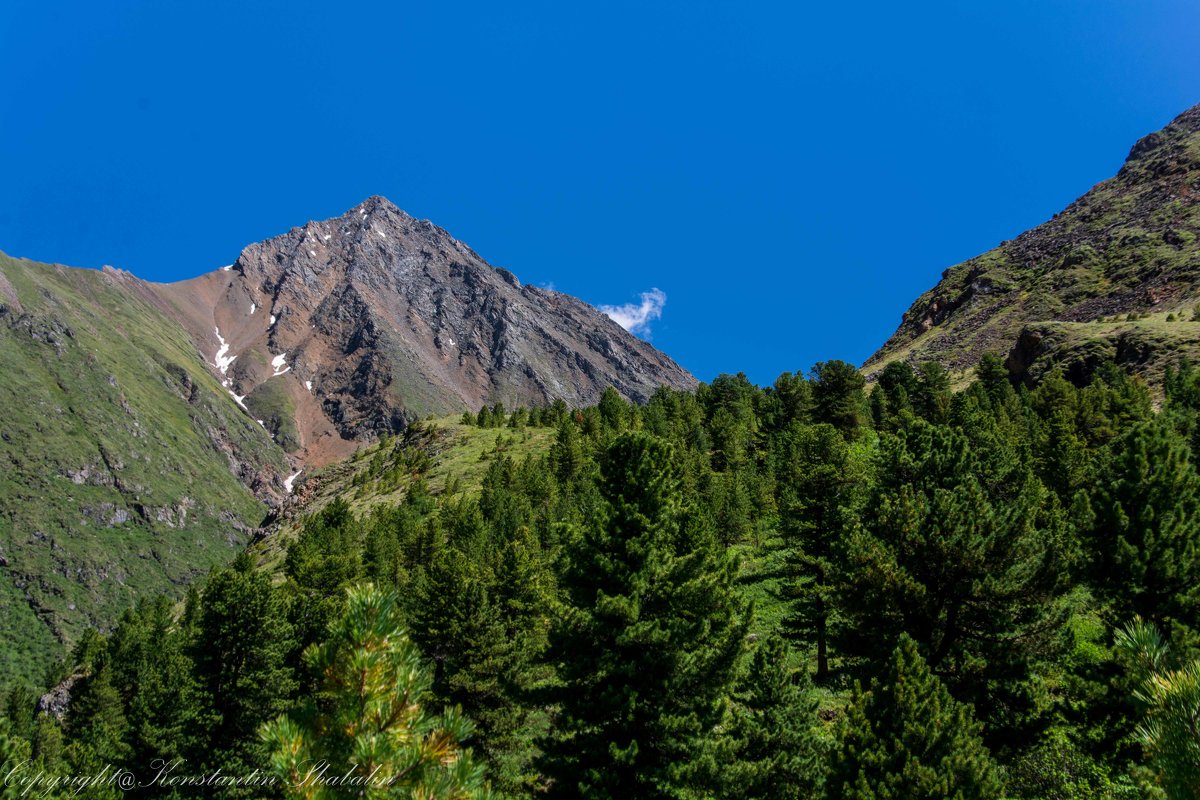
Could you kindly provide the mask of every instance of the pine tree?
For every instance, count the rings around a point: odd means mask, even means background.
[[[279,595],[272,589],[270,576],[256,569],[248,553],[243,551],[230,567],[212,572],[205,586],[190,655],[195,665],[197,713],[190,764],[222,769],[229,775],[258,768],[262,754],[257,732],[260,725],[283,711],[296,684],[286,659],[293,646],[292,632]]]
[[[530,767],[534,752],[532,744],[536,714],[521,702],[521,693],[530,687],[531,658],[537,654],[527,649],[528,637],[508,625],[505,612],[489,585],[489,574],[452,547],[439,552],[413,588],[408,602],[413,640],[434,663],[432,695],[440,704],[459,707],[474,722],[475,730],[469,741],[483,759],[496,789],[510,795],[530,790],[537,776]]]
[[[817,648],[817,680],[824,680],[828,673],[828,620],[832,603],[832,583],[838,546],[853,526],[865,486],[865,469],[851,456],[851,449],[833,426],[824,423],[816,425],[794,425],[777,439],[773,456],[779,497],[780,529],[786,548],[787,575],[783,587],[791,609],[784,621],[788,638],[794,641],[815,641]]]
[[[1165,419],[1161,418],[1132,428],[1117,444],[1116,451],[1093,502],[1096,518],[1092,546],[1097,592],[1112,605],[1118,619],[1127,619],[1135,615],[1160,623],[1180,623],[1195,631],[1200,627],[1200,478],[1192,464],[1186,443]]]
[[[856,437],[866,419],[866,399],[864,394],[865,380],[857,367],[842,361],[834,360],[815,364],[812,370],[812,380],[813,420],[819,422],[825,422],[832,425],[848,438]]]
[[[321,638],[331,621],[340,613],[346,587],[361,574],[362,548],[361,529],[346,502],[339,497],[319,512],[306,520],[297,538],[288,548],[285,565],[289,588],[293,597],[291,621],[295,628],[300,650]]]
[[[0,800],[15,800],[31,796],[31,792],[20,782],[24,777],[32,778],[36,775],[26,775],[21,765],[26,764],[31,755],[28,743],[12,731],[10,721],[4,717],[0,717],[0,778],[8,777],[0,782]],[[35,784],[34,790],[41,791]]]
[[[471,733],[471,724],[454,709],[436,717],[427,710],[432,679],[417,650],[401,626],[396,596],[368,584],[349,588],[343,614],[332,623],[327,641],[306,650],[305,660],[312,673],[321,677],[320,694],[308,698],[296,715],[280,717],[262,727],[261,735],[271,754],[271,770],[283,781],[287,797],[309,800],[358,797],[403,797],[456,800],[483,796],[483,775],[460,744]],[[353,779],[348,783],[338,782],[347,774]]]
[[[104,771],[125,766],[132,751],[128,742],[130,732],[122,698],[112,682],[112,669],[107,656],[101,656],[94,672],[83,681],[76,684],[67,718],[68,744],[66,755],[74,774],[96,776]],[[95,793],[90,795],[105,800],[122,797],[123,793],[114,784],[88,788]]]
[[[1200,792],[1200,660],[1194,660],[1173,669],[1167,665],[1169,653],[1165,642],[1155,627],[1137,619],[1117,632],[1116,645],[1132,658],[1141,687],[1134,694],[1145,710],[1146,718],[1138,729],[1138,735],[1159,775],[1168,800],[1194,800]]]
[[[649,798],[678,796],[697,777],[689,773],[719,717],[744,638],[743,610],[733,585],[735,567],[685,503],[679,490],[680,472],[671,445],[644,433],[626,433],[609,445],[601,464],[604,509],[602,518],[585,527],[570,549],[565,587],[569,596],[551,635],[550,660],[558,666],[561,686],[554,696],[560,709],[557,736],[548,740],[542,763],[554,797]]]
[[[1053,504],[1051,495],[1027,470],[1011,473],[1008,484],[989,492],[977,476],[978,464],[963,436],[952,429],[917,421],[895,438],[887,439],[877,481],[861,525],[846,538],[836,596],[845,623],[840,636],[841,649],[868,670],[876,669],[888,658],[887,645],[904,632],[916,640],[930,666],[960,701],[973,703],[985,719],[990,745],[1019,747],[1042,718],[1036,683],[1031,678],[1036,661],[1050,652],[1066,618],[1064,597],[1071,584],[1067,568],[1068,534],[1063,512]]]
[[[723,790],[721,797],[730,800],[801,800],[820,796],[824,777],[823,748],[817,733],[817,703],[806,670],[793,674],[788,666],[789,654],[786,643],[779,637],[771,637],[757,647],[746,673],[740,680],[734,694],[727,736],[728,750],[720,769]]]
[[[979,737],[979,726],[974,720],[969,707],[956,702],[939,680],[930,672],[913,641],[903,636],[885,671],[865,692],[857,686],[850,706],[839,726],[838,748],[826,787],[829,800],[984,800],[1001,797],[1002,786],[999,771]]]

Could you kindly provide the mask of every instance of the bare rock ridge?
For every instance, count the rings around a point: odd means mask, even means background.
[[[944,271],[940,283],[913,302],[895,333],[866,363],[864,370],[872,376],[891,360],[938,361],[957,373],[972,368],[986,350],[1006,355],[1013,376],[1032,381],[1049,369],[1062,368],[1071,379],[1084,380],[1092,366],[1109,358],[1154,380],[1172,359],[1200,354],[1200,323],[1192,320],[1200,293],[1200,105],[1181,114],[1165,128],[1135,142],[1119,174],[1100,183],[1047,222],[990,251]]]
[[[574,406],[594,403],[609,384],[630,400],[644,400],[660,385],[691,389],[697,381],[673,361],[589,305],[561,293],[521,284],[511,272],[489,265],[471,249],[429,221],[415,219],[382,197],[373,197],[338,218],[308,224],[246,248],[233,265],[187,281],[151,287],[162,308],[191,333],[201,354],[229,393],[273,434],[277,442],[307,465],[319,465],[346,455],[362,440],[400,430],[412,419],[495,403],[533,405],[561,399]]]

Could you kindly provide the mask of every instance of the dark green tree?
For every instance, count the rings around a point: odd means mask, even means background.
[[[785,595],[790,607],[784,622],[786,634],[793,641],[815,642],[817,647],[816,678],[823,681],[828,675],[828,624],[831,611],[835,559],[840,552],[840,544],[853,528],[862,502],[867,478],[865,465],[851,455],[851,447],[832,425],[822,423],[815,425],[794,425],[776,439],[773,460],[777,485],[780,528],[786,550]]]
[[[723,755],[720,771],[722,782],[721,797],[730,800],[799,800],[821,797],[825,768],[823,746],[817,731],[817,700],[806,671],[792,672],[788,665],[789,657],[787,645],[780,637],[770,637],[756,648],[747,671],[740,679],[733,697],[727,729],[728,749]]]
[[[1016,748],[1029,738],[1029,727],[1040,724],[1045,713],[1032,672],[1039,660],[1050,654],[1068,613],[1063,599],[1069,588],[1069,528],[1051,496],[1027,471],[1016,471],[990,493],[976,476],[978,465],[964,437],[951,429],[918,421],[885,445],[877,486],[868,503],[863,526],[848,536],[837,594],[845,624],[841,638],[843,653],[865,660],[864,669],[875,670],[887,659],[889,645],[903,633],[915,639],[928,663],[959,700],[972,703],[986,721],[989,744]]]
[[[811,378],[812,383],[813,419],[817,422],[824,422],[832,425],[848,438],[857,436],[866,419],[867,406],[864,392],[865,380],[857,368],[845,361],[834,360],[818,363],[813,367]]]
[[[264,755],[257,731],[262,724],[285,710],[296,684],[286,659],[294,643],[281,598],[272,588],[270,575],[256,569],[250,556],[243,551],[230,567],[212,572],[201,595],[201,608],[189,654],[195,665],[197,705],[190,764],[222,769],[227,774],[247,773],[261,765]]]
[[[1128,619],[1135,615],[1164,625],[1181,624],[1195,631],[1200,621],[1200,478],[1192,464],[1186,441],[1162,418],[1133,427],[1119,442],[1093,502],[1096,517],[1092,540],[1095,582],[1098,593],[1111,604],[1118,619]]]
[[[550,659],[558,668],[561,687],[553,694],[559,708],[558,735],[548,739],[542,768],[552,781],[550,792],[555,797],[650,798],[678,796],[701,779],[690,770],[710,739],[734,675],[745,632],[744,611],[734,588],[735,566],[680,494],[680,470],[671,445],[644,433],[626,433],[606,450],[601,466],[604,507],[600,519],[586,526],[571,547],[564,586],[568,597],[550,637]]]
[[[882,675],[871,683],[870,691],[855,690],[852,702],[839,726],[838,747],[827,784],[829,800],[984,800],[1001,797],[1003,788],[999,770],[979,737],[979,727],[968,706],[958,703],[925,664],[914,641],[903,636]]]

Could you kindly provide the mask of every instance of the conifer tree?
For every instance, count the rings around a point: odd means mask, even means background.
[[[1002,787],[999,771],[979,737],[979,728],[968,706],[956,702],[938,679],[929,671],[914,642],[905,635],[895,650],[885,671],[866,692],[857,686],[852,702],[840,724],[837,750],[827,785],[828,800],[984,800],[1001,797]]]
[[[1166,420],[1160,419],[1134,427],[1120,441],[1093,504],[1096,516],[1092,547],[1098,593],[1112,604],[1117,617],[1127,619],[1135,615],[1160,623],[1181,623],[1195,631],[1200,623],[1200,479],[1189,457],[1187,445]]]
[[[770,637],[756,648],[746,673],[739,681],[733,698],[727,736],[728,750],[719,768],[723,787],[721,797],[731,800],[801,800],[820,797],[824,776],[823,747],[817,733],[817,703],[806,670],[793,674],[788,665],[789,655],[786,643],[780,637]]]
[[[780,531],[784,538],[787,570],[784,589],[790,608],[784,622],[788,638],[794,641],[815,641],[817,648],[816,680],[824,680],[828,673],[828,620],[831,609],[835,559],[841,542],[852,527],[865,485],[865,471],[852,456],[850,447],[833,426],[824,423],[816,425],[794,425],[776,439],[774,460],[779,499]]]
[[[677,796],[698,779],[690,772],[719,717],[744,640],[744,613],[733,585],[734,565],[681,497],[679,468],[670,444],[642,433],[626,433],[613,442],[603,457],[601,491],[606,505],[601,518],[586,526],[570,549],[565,588],[569,597],[552,632],[550,658],[558,667],[561,686],[555,695],[559,708],[558,735],[548,740],[542,763],[554,797],[652,798]]]
[[[20,766],[30,758],[29,744],[12,731],[11,721],[4,717],[0,717],[0,777],[12,775],[16,777],[8,780],[0,780],[0,800],[17,800],[31,795],[20,782]]]
[[[343,614],[332,623],[327,640],[306,650],[305,663],[321,682],[318,696],[309,696],[298,713],[280,717],[262,727],[261,734],[271,754],[271,769],[282,780],[287,797],[309,799],[407,797],[435,800],[460,800],[483,796],[483,774],[460,744],[471,732],[471,724],[454,709],[437,716],[429,712],[431,676],[401,625],[396,596],[368,584],[349,588]],[[348,783],[337,782],[349,774]]]
[[[816,363],[812,370],[812,383],[813,419],[817,422],[825,422],[832,425],[848,438],[856,437],[866,419],[866,399],[864,394],[865,380],[857,368],[843,361],[834,360]]]
[[[843,653],[863,661],[863,669],[876,669],[888,658],[887,645],[904,632],[916,640],[930,666],[960,701],[973,703],[988,724],[988,743],[1017,747],[1027,738],[1024,729],[1039,722],[1036,685],[1030,678],[1035,662],[1051,650],[1066,617],[1064,597],[1071,584],[1066,561],[1068,531],[1062,511],[1049,502],[1050,494],[1029,472],[1015,472],[1000,496],[994,498],[975,476],[978,466],[964,436],[951,429],[917,420],[897,437],[886,440],[877,486],[868,503],[863,524],[847,537],[836,594],[845,623],[840,640]]]
[[[488,573],[452,547],[439,552],[414,586],[409,603],[412,637],[434,664],[432,695],[442,705],[460,707],[476,726],[469,742],[487,765],[489,775],[497,791],[513,794],[529,791],[537,776],[530,767],[534,752],[532,744],[536,714],[522,702],[521,694],[531,687],[531,659],[538,654],[527,649],[529,637],[511,625],[491,588]]]
[[[280,597],[272,588],[270,576],[256,569],[248,553],[243,551],[230,567],[212,572],[202,594],[202,606],[189,652],[195,667],[198,714],[193,732],[194,738],[191,764],[221,769],[228,773],[248,772],[259,766],[262,754],[257,732],[260,725],[283,711],[296,684],[286,659],[293,646],[292,633]]]

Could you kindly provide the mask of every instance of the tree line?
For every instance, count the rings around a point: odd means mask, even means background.
[[[1200,374],[1185,364],[1167,373],[1162,396],[1110,364],[1080,387],[1053,373],[1034,388],[1013,384],[1001,360],[988,355],[961,388],[937,365],[888,364],[869,388],[857,368],[834,360],[759,388],[740,375],[721,377],[691,393],[660,388],[644,406],[626,403],[610,388],[594,407],[507,410],[498,405],[463,415],[463,424],[485,428],[541,426],[555,430],[548,452],[519,460],[493,452],[481,485],[431,492],[424,478],[433,461],[415,447],[423,423],[379,449],[377,471],[409,486],[402,501],[360,515],[340,499],[307,518],[276,575],[245,554],[192,589],[180,608],[163,598],[141,600],[110,633],[85,635],[42,687],[13,687],[0,726],[0,756],[50,780],[125,768],[146,779],[151,764],[180,765],[133,796],[635,798],[1192,798],[1200,795],[1200,473]],[[53,687],[70,690],[65,711],[36,713],[35,696]],[[197,788],[182,777],[215,774],[231,779]],[[119,797],[126,789],[92,786],[88,796]]]

